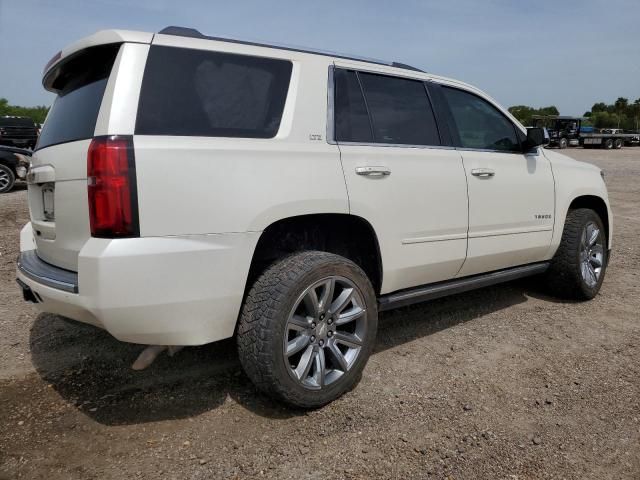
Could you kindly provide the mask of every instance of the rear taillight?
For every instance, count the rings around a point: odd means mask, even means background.
[[[135,164],[133,144],[132,137],[121,136],[94,137],[89,147],[87,164],[89,209],[91,233],[93,237],[110,238],[133,237],[139,236],[139,229]]]

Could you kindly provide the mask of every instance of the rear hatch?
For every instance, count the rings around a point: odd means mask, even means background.
[[[79,252],[91,235],[90,230],[87,187],[87,153],[93,136],[108,80],[121,44],[109,44],[84,49],[63,60],[45,76],[44,85],[57,94],[41,133],[32,161],[28,190],[30,213],[38,255],[42,260],[68,270],[77,271]]]

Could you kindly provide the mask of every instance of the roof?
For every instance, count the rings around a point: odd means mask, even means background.
[[[415,71],[424,73],[424,71],[415,67],[399,62],[392,62],[362,57],[348,55],[332,52],[306,48],[275,44],[270,44],[218,37],[211,36],[207,36],[195,29],[186,27],[173,26],[169,26],[157,32],[160,34],[186,37],[219,41],[247,45],[272,48],[282,50],[299,52],[357,61],[376,64]]]

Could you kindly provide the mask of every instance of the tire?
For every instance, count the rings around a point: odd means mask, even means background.
[[[583,208],[568,211],[560,245],[545,275],[546,284],[554,295],[563,298],[577,300],[589,300],[595,297],[600,290],[605,274],[608,261],[607,240],[606,233],[601,219],[593,210]],[[599,234],[590,247],[587,232],[593,232],[590,227],[598,228]],[[589,272],[587,263],[592,266],[593,276]]]
[[[563,149],[567,148],[568,144],[567,139],[563,137],[563,138],[560,139],[558,143],[558,147],[561,149]]]
[[[247,375],[258,388],[269,395],[290,405],[305,408],[318,408],[338,398],[357,384],[374,345],[377,328],[377,306],[375,293],[367,276],[355,263],[341,256],[319,251],[304,251],[284,258],[273,264],[262,273],[248,292],[240,315],[237,338],[240,361]],[[340,299],[348,297],[349,287],[353,294],[339,314],[331,315],[331,308],[326,309],[327,315],[321,314],[327,304],[337,310]],[[359,341],[359,346],[341,344],[344,339]],[[322,300],[330,290],[333,301]],[[311,308],[313,294],[317,300],[315,310]],[[337,350],[342,354],[343,364],[334,352]],[[330,288],[331,278],[335,287]]]
[[[612,149],[614,144],[613,145],[613,140],[609,138],[604,141],[603,145],[605,149]]]
[[[614,148],[617,149],[621,149],[623,145],[623,143],[622,139],[615,139],[614,144]]]
[[[13,171],[8,167],[6,165],[0,164],[0,194],[9,192],[13,187],[15,183],[15,175]]]

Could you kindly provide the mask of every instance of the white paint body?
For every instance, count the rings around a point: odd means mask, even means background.
[[[232,336],[240,310],[250,264],[261,232],[278,220],[308,214],[333,213],[357,215],[369,222],[378,237],[383,271],[382,294],[416,286],[551,259],[560,242],[566,212],[573,199],[583,195],[599,196],[608,206],[607,191],[597,168],[542,149],[523,154],[429,147],[338,145],[324,138],[328,129],[328,70],[335,65],[435,82],[471,91],[498,107],[522,132],[526,131],[510,114],[482,92],[466,84],[420,72],[314,54],[219,41],[137,32],[103,31],[63,50],[63,56],[100,43],[123,42],[109,79],[98,118],[95,135],[134,135],[139,93],[150,44],[218,51],[286,59],[293,62],[290,86],[278,134],[272,139],[134,136],[141,238],[108,240],[91,237],[88,218],[86,157],[90,139],[38,149],[31,160],[36,178],[55,183],[56,222],[43,222],[41,194],[37,181],[28,187],[32,221],[21,232],[21,251],[37,249],[38,257],[52,265],[78,272],[79,294],[72,294],[39,284],[19,272],[17,276],[43,299],[38,308],[104,328],[120,340],[145,344],[182,345],[203,344]],[[393,174],[379,179],[354,174],[356,166],[387,166]],[[497,174],[490,179],[470,175],[474,168],[492,168]],[[550,218],[536,219],[536,214],[548,214]]]

